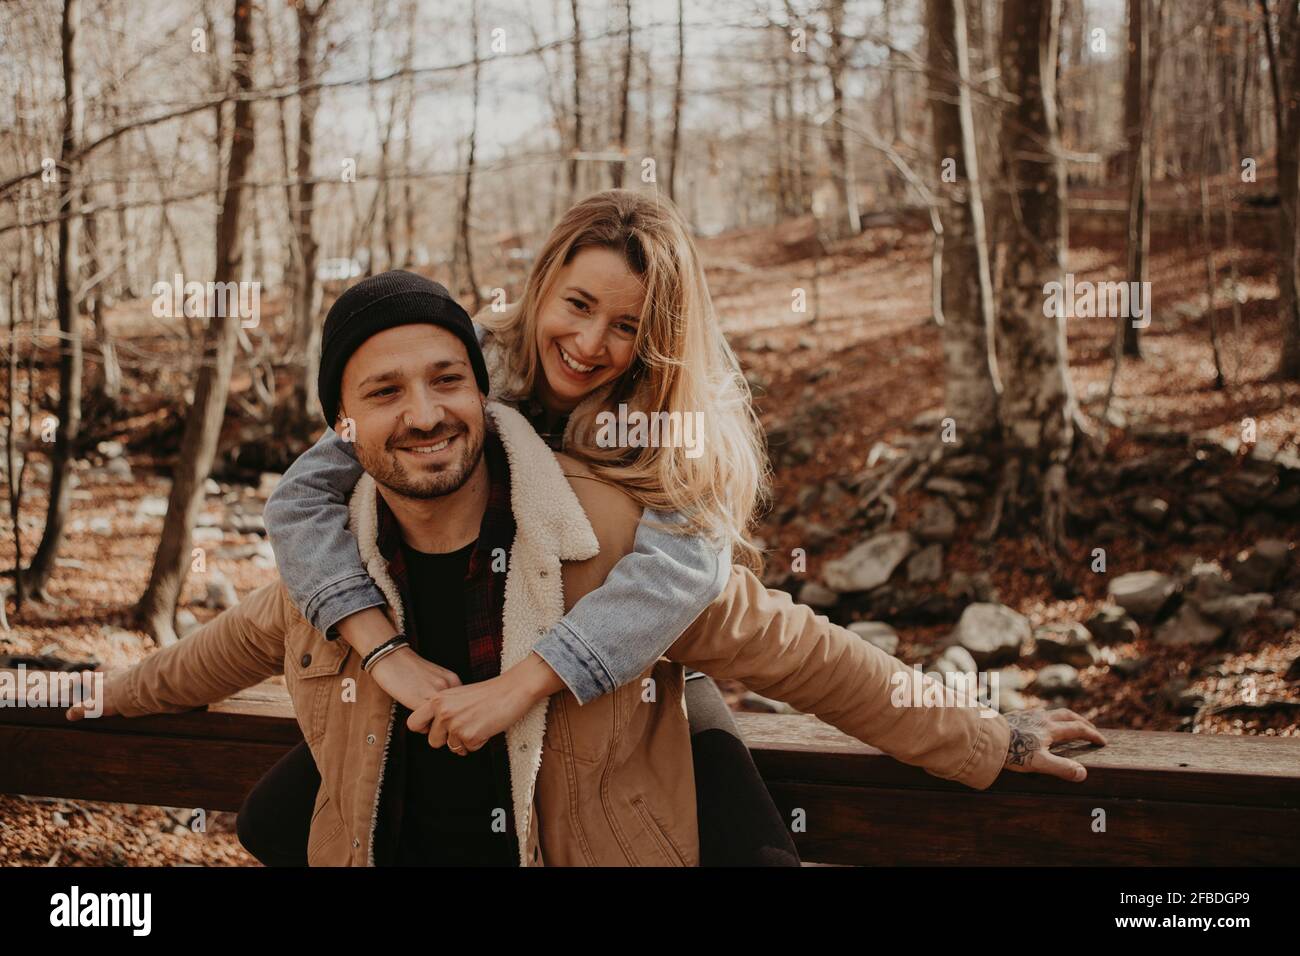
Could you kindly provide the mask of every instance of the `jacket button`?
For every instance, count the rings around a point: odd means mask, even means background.
[[[376,740],[376,736],[373,734],[368,734],[366,739],[367,743],[371,745],[375,744]]]
[[[312,657],[310,653],[306,653],[302,655],[300,663],[301,667],[306,668],[311,664]]]
[[[359,838],[353,838],[352,844],[354,848],[360,848],[360,842]]]
[[[542,570],[538,573],[540,577],[545,578],[548,576],[548,572],[546,570]]]

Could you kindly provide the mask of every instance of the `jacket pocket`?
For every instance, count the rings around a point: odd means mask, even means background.
[[[601,763],[607,751],[614,724],[614,708],[616,692],[580,706],[570,692],[565,691],[552,696],[548,708],[548,722],[543,744],[545,748],[565,755],[583,764],[594,765]]]
[[[286,644],[285,673],[286,687],[290,695],[296,717],[309,746],[320,740],[326,730],[328,713],[333,695],[339,694],[341,686],[338,676],[342,671],[351,649],[344,641],[328,641],[319,631],[305,627],[292,632]]]
[[[632,799],[631,804],[643,826],[654,842],[660,854],[664,857],[665,865],[681,867],[687,866],[685,858],[667,832],[650,810],[644,798],[638,795]]]
[[[344,821],[334,804],[322,788],[317,799],[317,804],[310,827],[307,849],[307,866],[340,865],[337,858],[332,859],[328,854],[335,851],[335,845],[341,840],[346,839],[346,829]],[[322,860],[332,860],[327,865]]]

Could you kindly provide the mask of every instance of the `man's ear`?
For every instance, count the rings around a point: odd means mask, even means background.
[[[344,441],[350,442],[355,440],[355,424],[353,420],[347,416],[346,410],[340,398],[339,408],[333,428],[336,434],[340,436]]]

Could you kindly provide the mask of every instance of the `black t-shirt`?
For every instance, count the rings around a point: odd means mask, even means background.
[[[431,748],[426,735],[411,732],[404,724],[411,711],[398,704],[392,746],[405,748],[400,755],[390,754],[389,768],[397,771],[400,782],[385,778],[384,791],[399,786],[403,801],[395,824],[400,836],[390,843],[389,854],[396,865],[513,866],[518,862],[509,832],[503,832],[502,790],[488,745],[461,757],[445,747]],[[464,582],[475,543],[448,554],[425,554],[402,544],[407,567],[413,618],[408,637],[420,656],[456,673],[464,683],[470,682]]]

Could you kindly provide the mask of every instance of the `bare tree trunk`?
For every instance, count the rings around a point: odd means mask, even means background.
[[[295,353],[301,356],[303,364],[300,378],[296,381],[291,416],[301,423],[319,422],[318,377],[321,341],[321,323],[317,321],[322,299],[322,288],[317,278],[319,247],[314,234],[315,185],[312,174],[315,122],[319,106],[319,93],[313,89],[300,94],[295,165],[296,192],[292,206],[294,241],[291,245],[294,261],[293,292]],[[330,1],[322,0],[315,8],[304,2],[296,8],[298,39],[296,63],[297,82],[303,89],[315,81],[320,62],[321,19]]]
[[[1042,536],[1059,576],[1063,576],[1066,466],[1073,448],[1075,403],[1067,372],[1064,313],[1048,317],[1043,296],[1050,283],[1062,283],[1066,236],[1065,174],[1059,154],[1054,84],[1061,0],[1004,0],[1002,26],[1001,75],[1004,88],[1016,103],[1004,112],[1001,133],[1004,176],[1009,192],[1007,270],[998,310],[1000,368],[1004,385],[1001,404],[1004,443],[1010,453],[1003,486],[1020,485],[1042,496]]]
[[[624,7],[627,33],[623,59],[619,106],[618,137],[617,144],[620,152],[626,149],[629,124],[629,102],[634,51],[634,38],[632,0],[625,0]],[[614,188],[622,188],[625,169],[625,161],[620,161],[612,165],[612,184]]]
[[[685,54],[685,36],[683,0],[677,0],[677,34],[678,58],[673,98],[672,123],[667,180],[669,199],[677,201],[677,179],[680,155],[684,86]]]
[[[829,233],[834,238],[856,235],[861,229],[852,161],[845,138],[844,122],[847,118],[844,110],[843,77],[846,41],[843,31],[845,0],[830,0],[828,9],[830,17],[830,45],[828,71],[832,93],[833,113],[827,123],[826,143],[831,162],[839,208],[831,221]]]
[[[31,594],[45,600],[45,592],[63,536],[73,477],[72,468],[79,446],[83,357],[76,292],[79,281],[78,252],[81,220],[71,213],[78,207],[80,170],[75,159],[83,127],[84,111],[76,47],[81,14],[81,0],[64,0],[61,25],[61,38],[64,90],[59,201],[59,211],[66,214],[58,222],[58,272],[56,299],[60,338],[58,425],[52,454],[48,505],[44,533],[31,563],[29,585]]]
[[[161,646],[175,641],[174,618],[191,558],[192,528],[203,499],[203,487],[214,459],[225,410],[239,323],[238,310],[221,310],[235,314],[211,314],[205,336],[204,361],[198,378],[175,467],[163,529],[148,585],[136,609],[142,626]],[[247,191],[244,181],[251,164],[255,138],[251,100],[240,98],[234,102],[228,174],[216,232],[216,283],[234,282],[239,278]],[[232,74],[236,95],[247,95],[252,88],[253,35],[251,25],[253,8],[250,0],[232,0],[233,37]]]
[[[998,428],[997,409],[996,362],[992,349],[993,307],[982,197],[968,84],[969,76],[964,0],[927,0],[929,80],[934,152],[941,169],[939,188],[943,233],[942,300],[946,414],[955,420],[960,443],[968,447],[996,437]]]
[[[1276,42],[1269,21],[1269,6],[1266,0],[1259,0],[1264,16],[1264,28],[1268,43],[1270,74],[1274,94],[1279,198],[1279,243],[1278,266],[1279,291],[1278,308],[1282,321],[1282,350],[1277,372],[1280,377],[1291,380],[1300,380],[1300,243],[1296,234],[1300,223],[1297,214],[1300,203],[1300,4],[1289,0],[1279,9]]]
[[[1151,151],[1147,129],[1147,119],[1151,106],[1149,99],[1151,60],[1147,0],[1128,0],[1128,52],[1125,94],[1125,128],[1127,159],[1129,175],[1129,208],[1126,235],[1126,281],[1148,282],[1148,263],[1150,243],[1150,218],[1148,204],[1151,174]],[[1125,317],[1121,316],[1116,318],[1122,330],[1124,355],[1140,359],[1141,352],[1138,328]]]
[[[21,307],[20,283],[17,275],[11,275],[7,288],[1,293],[9,305],[9,351],[6,376],[8,425],[5,444],[9,512],[14,532],[14,586],[15,612],[21,611],[27,592],[27,585],[23,567],[23,551],[20,527],[21,502],[26,468],[26,450],[20,452],[17,446],[17,431],[20,412],[18,397],[18,363],[19,341],[18,335]],[[4,606],[3,597],[0,597],[0,611]],[[29,394],[31,371],[29,367]]]
[[[107,275],[110,270],[101,275],[101,260],[97,217],[94,212],[84,216],[83,235],[85,240],[88,282],[86,307],[95,329],[101,360],[101,369],[94,390],[107,408],[115,408],[121,397],[121,373],[114,340],[105,320],[104,303]]]
[[[582,32],[579,0],[571,0],[570,6],[573,25],[573,58],[574,80],[573,127],[573,154],[570,159],[568,187],[570,204],[578,198],[580,160],[577,155],[583,148],[583,116],[582,93],[585,82],[582,45]]]
[[[472,101],[472,123],[469,137],[464,190],[462,195],[459,220],[460,242],[466,277],[473,301],[475,315],[482,307],[482,300],[474,268],[470,227],[480,91],[480,70],[481,64],[478,48],[478,0],[471,0],[471,26],[473,42]]]

